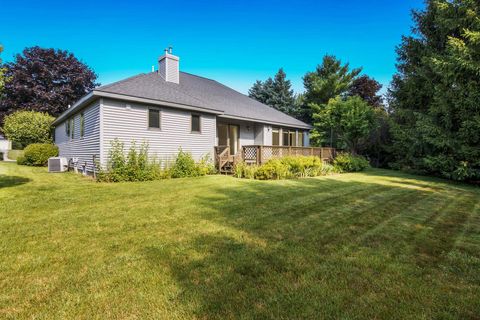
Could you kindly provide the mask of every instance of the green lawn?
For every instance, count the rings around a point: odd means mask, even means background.
[[[154,319],[319,319],[323,318],[364,319],[480,319],[480,188],[382,170],[372,170],[362,173],[299,180],[262,182],[219,176],[138,183],[100,184],[73,174],[48,174],[45,168],[32,168],[0,163],[0,318],[4,319]]]

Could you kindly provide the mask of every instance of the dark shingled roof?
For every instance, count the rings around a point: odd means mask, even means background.
[[[152,72],[145,74],[141,74],[107,85],[95,88],[95,92],[101,92],[110,93],[174,103],[195,107],[207,109],[213,109],[223,111],[223,116],[237,117],[254,121],[261,122],[282,124],[287,126],[303,128],[310,128],[307,124],[277,110],[248,97],[216,81],[180,71],[180,79],[178,84],[165,81],[157,72]]]

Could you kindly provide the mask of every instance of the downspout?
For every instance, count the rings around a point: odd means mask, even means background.
[[[100,99],[99,114],[99,140],[100,138],[99,145],[99,151],[100,155],[99,156],[99,167],[102,168],[104,163],[104,138],[103,140],[104,132],[103,123],[104,119],[103,115],[104,99],[102,98]]]

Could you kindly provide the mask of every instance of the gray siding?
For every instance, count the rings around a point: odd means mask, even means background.
[[[196,160],[208,154],[213,159],[213,148],[215,144],[216,122],[215,116],[210,114],[201,114],[201,133],[191,133],[191,116],[192,112],[164,107],[160,107],[160,129],[148,129],[148,110],[149,106],[141,104],[137,104],[108,99],[104,99],[102,107],[102,119],[103,123],[102,132],[102,144],[103,148],[102,157],[102,164],[106,164],[112,141],[117,138],[125,144],[125,149],[128,150],[133,139],[139,145],[144,141],[149,142],[149,151],[151,156],[163,161],[168,161],[173,160],[180,148],[185,151],[190,152]]]
[[[263,130],[263,145],[268,145],[266,146],[272,145],[273,140],[272,133],[273,127],[270,125],[264,125]]]
[[[255,126],[253,122],[244,122],[240,123],[240,146],[250,145],[254,145],[255,143]]]
[[[263,145],[264,139],[264,125],[260,124],[256,123],[258,124],[255,124],[254,134],[255,134],[254,140],[254,144],[257,145]]]
[[[164,78],[164,80],[171,82],[177,83],[178,85],[179,81],[179,59],[178,57],[171,54],[165,53],[164,55],[160,57],[159,64],[159,75]]]
[[[168,59],[167,64],[167,68],[166,72],[167,72],[166,76],[166,80],[169,81],[176,83],[179,83],[179,61],[177,60],[172,59]]]
[[[59,149],[59,155],[68,159],[74,158],[78,158],[79,169],[86,163],[86,170],[91,172],[94,170],[93,155],[100,156],[100,111],[99,102],[97,101],[74,115],[55,127],[55,142]],[[66,134],[66,121],[72,118],[74,121],[74,135],[73,139]],[[80,115],[83,111],[84,115],[84,137],[80,137]]]

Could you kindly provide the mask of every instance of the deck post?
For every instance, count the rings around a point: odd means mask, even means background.
[[[257,165],[261,165],[262,163],[262,146],[260,145],[257,150]]]
[[[320,148],[320,157],[323,161],[324,156],[323,158],[323,149],[325,148]]]

